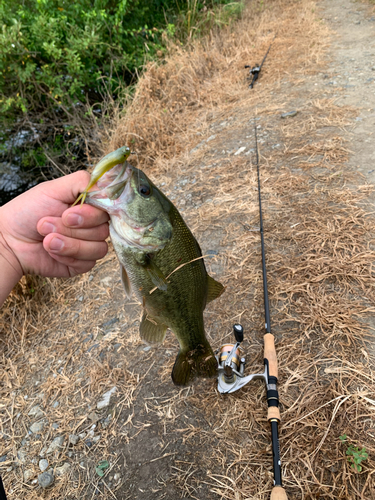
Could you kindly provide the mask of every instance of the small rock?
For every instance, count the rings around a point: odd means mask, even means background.
[[[41,471],[42,472],[43,472],[48,468],[49,464],[48,460],[44,459],[41,459],[38,464]]]
[[[52,426],[53,429],[55,430],[59,428],[59,424],[57,423],[53,423]]]
[[[79,436],[74,434],[70,434],[72,435],[69,435],[69,444],[75,445],[77,444],[79,440]]]
[[[46,452],[46,454],[49,454],[55,451],[63,446],[64,441],[64,437],[62,436],[57,436],[52,442],[49,446]]]
[[[42,410],[39,405],[35,405],[37,406],[32,407],[29,412],[28,414],[29,416],[33,416],[37,419],[44,416],[44,412]]]
[[[100,440],[101,436],[100,434],[94,437],[93,438],[93,443],[96,443]]]
[[[121,477],[119,473],[115,473],[114,477],[114,481],[116,481],[120,480]]]
[[[119,352],[117,351],[120,349],[121,345],[120,343],[115,343],[113,347],[115,352]]]
[[[88,416],[89,419],[95,423],[99,421],[100,419],[100,417],[94,412],[96,411],[92,411]]]
[[[113,394],[117,391],[117,387],[115,386],[104,394],[103,393],[102,400],[97,403],[97,409],[99,410],[109,406],[110,402],[110,399],[112,395]]]
[[[86,446],[90,448],[91,448],[93,444],[92,440],[88,439],[85,441]]]
[[[59,406],[59,402],[57,401],[55,401],[52,405],[53,408],[57,408]]]
[[[25,470],[23,474],[24,480],[24,482],[26,482],[34,475],[34,471],[32,469],[28,469],[26,470]]]
[[[7,455],[4,455],[0,457],[0,463],[2,463],[6,461],[7,461]]]
[[[21,449],[18,450],[17,455],[17,456],[21,463],[25,463],[27,459],[28,456],[27,451],[21,448]]]
[[[235,156],[240,154],[245,151],[246,147],[247,146],[243,146],[239,148],[234,154]]]
[[[38,481],[39,485],[43,488],[47,488],[51,486],[54,482],[54,477],[53,473],[49,471],[46,471],[39,475],[38,476]]]
[[[283,119],[290,117],[293,117],[297,115],[298,111],[294,110],[294,111],[287,112],[282,114],[281,117]]]
[[[44,426],[44,422],[40,421],[42,422],[36,422],[31,425],[30,430],[31,432],[35,434],[41,432],[43,430]]]
[[[150,351],[152,348],[152,346],[147,346],[143,348],[143,351],[146,352]]]
[[[84,439],[86,436],[86,434],[87,433],[83,432],[78,435],[80,439]]]
[[[66,474],[69,470],[71,466],[69,463],[65,463],[60,467],[56,467],[55,471],[57,476],[62,476]]]
[[[84,297],[82,296],[81,295],[78,299],[78,301],[82,302]]]
[[[102,428],[104,428],[104,429],[108,427],[109,426],[112,419],[112,415],[110,414],[103,420],[102,421]]]
[[[6,470],[7,472],[11,472],[13,470],[12,466],[8,467]]]

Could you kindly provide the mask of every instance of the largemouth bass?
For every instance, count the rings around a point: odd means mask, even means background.
[[[97,190],[87,193],[85,202],[106,211],[110,217],[110,236],[121,267],[122,281],[127,295],[131,296],[131,289],[143,305],[143,313],[140,325],[140,337],[149,344],[162,343],[169,327],[175,335],[181,345],[172,372],[172,380],[177,385],[186,385],[197,376],[204,377],[213,377],[217,375],[217,362],[211,347],[205,336],[203,314],[206,304],[223,294],[224,287],[207,274],[199,245],[174,205],[153,183],[142,171],[126,162],[108,170],[97,183]]]

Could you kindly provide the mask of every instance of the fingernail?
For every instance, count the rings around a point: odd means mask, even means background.
[[[82,225],[83,223],[83,217],[77,214],[73,213],[67,215],[66,220],[67,225],[71,227],[78,227]]]
[[[52,239],[49,246],[51,251],[60,251],[63,249],[64,245],[64,241],[59,238],[56,237]]]
[[[56,232],[56,228],[55,227],[52,223],[48,222],[44,222],[41,227],[41,232],[45,235],[55,232]]]

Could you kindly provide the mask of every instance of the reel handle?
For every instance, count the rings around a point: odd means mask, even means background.
[[[240,343],[242,342],[244,337],[243,333],[243,329],[242,325],[238,324],[234,324],[233,327],[233,331],[236,341],[236,342]]]
[[[287,497],[286,493],[283,487],[279,486],[275,486],[272,490],[270,498],[270,500],[288,500]]]

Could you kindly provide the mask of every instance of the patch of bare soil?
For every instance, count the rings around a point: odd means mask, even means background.
[[[239,321],[244,325],[248,373],[262,369],[264,320],[254,134],[257,126],[260,155],[266,248],[272,323],[278,357],[281,406],[280,443],[284,485],[290,499],[375,499],[375,469],[374,284],[373,145],[371,140],[375,113],[375,48],[373,12],[370,6],[345,0],[327,0],[320,2],[281,0],[251,3],[239,24],[183,51],[174,47],[164,65],[150,67],[141,82],[135,100],[126,116],[115,120],[107,151],[130,141],[138,153],[136,161],[176,205],[201,245],[210,274],[227,287],[226,293],[208,306],[205,316],[206,333],[214,350],[232,339],[232,324]],[[121,499],[154,500],[184,498],[203,500],[267,499],[272,489],[272,454],[264,385],[258,380],[232,395],[219,396],[215,381],[198,381],[183,390],[173,386],[170,375],[179,344],[170,332],[162,346],[150,350],[138,337],[140,305],[125,298],[113,250],[89,275],[65,281],[25,279],[10,296],[0,318],[2,332],[0,469],[9,499]],[[249,90],[244,65],[259,63],[277,32],[261,75],[253,90]],[[41,459],[46,459],[55,483],[44,490],[38,483]],[[350,465],[346,451],[365,448],[368,455],[357,471]],[[113,389],[109,402],[100,405],[103,395]],[[281,114],[292,111],[298,113],[283,119]],[[348,435],[344,444],[338,437]]]

